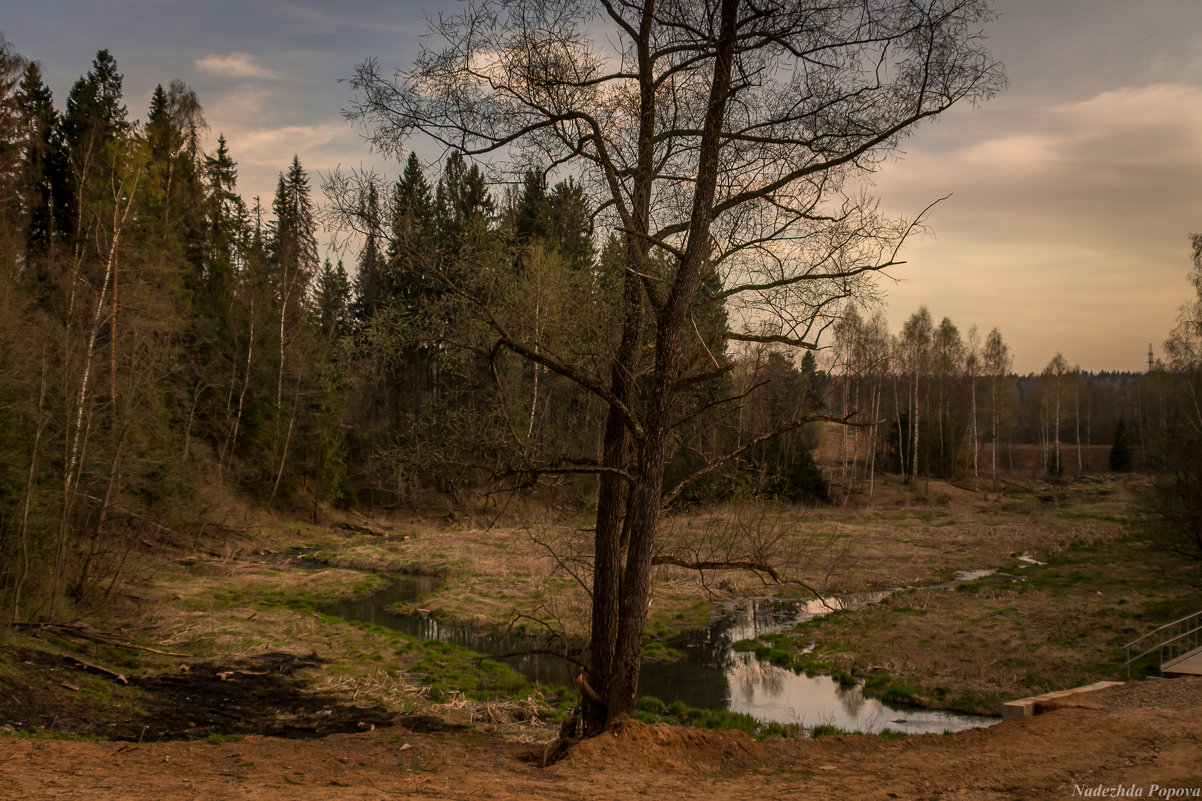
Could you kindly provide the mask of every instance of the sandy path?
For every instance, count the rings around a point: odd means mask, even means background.
[[[417,734],[398,728],[305,741],[252,737],[230,743],[182,742],[143,744],[0,738],[0,799],[238,799],[304,801],[405,798],[479,801],[486,799],[792,799],[1062,799],[1122,786],[1156,798],[1157,788],[1183,789],[1202,796],[1202,678],[1132,684],[1093,694],[1047,714],[947,736],[912,737],[897,741],[861,736],[759,744],[739,733],[635,725],[578,746],[566,760],[544,769],[521,759],[532,747],[476,734]]]

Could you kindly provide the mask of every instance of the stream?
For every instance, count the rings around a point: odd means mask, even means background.
[[[746,597],[725,603],[706,628],[680,634],[665,643],[685,655],[679,662],[645,661],[641,669],[639,696],[653,696],[669,704],[677,700],[693,707],[728,710],[751,715],[762,722],[796,723],[807,726],[832,725],[844,730],[873,733],[886,729],[909,733],[943,732],[990,725],[1000,718],[895,706],[864,695],[859,686],[843,688],[829,676],[802,676],[732,649],[733,642],[788,630],[797,623],[837,609],[857,609],[881,601],[898,589],[804,601]],[[406,633],[419,639],[444,641],[477,653],[495,657],[540,647],[532,640],[517,635],[483,632],[468,627],[446,624],[420,614],[398,614],[389,610],[396,604],[409,601],[435,590],[440,580],[431,576],[397,575],[391,584],[369,596],[330,604],[321,611],[351,621],[366,622]],[[571,677],[566,664],[557,657],[534,654],[505,658],[505,662],[531,681],[549,685],[570,685]],[[949,589],[995,571],[964,571],[939,588]]]

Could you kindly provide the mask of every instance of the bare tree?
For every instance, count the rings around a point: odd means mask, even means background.
[[[1062,354],[1058,352],[1044,369],[1040,384],[1047,415],[1047,423],[1052,428],[1050,437],[1052,454],[1048,469],[1054,475],[1059,476],[1063,470],[1061,447],[1060,425],[1062,418],[1062,402],[1063,384],[1072,371]]]
[[[971,449],[971,457],[974,483],[974,487],[979,490],[979,454],[980,448],[978,424],[977,393],[978,375],[981,363],[979,334],[978,327],[974,324],[969,330],[967,341],[965,363],[965,376],[969,385],[970,401],[969,441]]]
[[[599,456],[569,466],[598,475],[593,557],[590,664],[594,703],[586,706],[585,732],[594,733],[633,710],[661,511],[684,488],[772,436],[805,424],[810,416],[752,438],[671,486],[664,486],[665,462],[684,390],[724,377],[732,367],[697,345],[696,316],[720,303],[729,313],[725,340],[811,348],[848,299],[872,293],[871,274],[899,263],[898,248],[917,221],[884,220],[855,179],[879,165],[917,125],[959,103],[985,99],[1003,86],[1002,71],[981,45],[980,29],[992,13],[980,0],[821,2],[789,0],[480,0],[434,26],[444,44],[424,50],[411,70],[388,77],[373,60],[360,65],[352,82],[358,94],[352,114],[365,123],[377,148],[397,153],[415,132],[519,175],[530,165],[552,165],[592,193],[594,221],[622,237],[624,274],[615,286],[616,327],[608,360],[599,370],[562,359],[552,344],[492,320],[496,344],[579,384],[607,406]],[[699,286],[716,274],[721,290],[700,294]],[[478,314],[490,321],[483,300]]]
[[[1165,343],[1166,364],[1158,370],[1163,398],[1163,424],[1153,437],[1148,457],[1156,472],[1151,497],[1154,507],[1168,525],[1170,534],[1169,546],[1202,559],[1202,459],[1198,458],[1202,450],[1202,235],[1194,234],[1191,238],[1194,266],[1188,277],[1195,294],[1179,308],[1177,323]]]
[[[999,330],[994,327],[986,339],[983,360],[985,371],[990,380],[992,436],[991,459],[993,491],[997,492],[999,483],[998,470],[998,454],[1000,419],[1000,393],[1002,384],[1010,370],[1012,361],[1008,346],[1005,343]]]
[[[922,380],[929,371],[934,330],[931,316],[927,307],[924,305],[905,322],[899,340],[900,351],[910,379],[908,422],[910,429],[910,468],[907,481],[917,486],[920,458],[920,402],[919,391]],[[907,472],[903,464],[903,473]]]

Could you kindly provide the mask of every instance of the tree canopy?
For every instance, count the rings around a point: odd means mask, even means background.
[[[708,456],[696,470],[665,487],[667,455],[690,393],[701,384],[716,387],[710,403],[721,405],[727,342],[814,348],[820,332],[838,318],[847,300],[873,293],[867,276],[899,263],[898,249],[915,222],[883,218],[858,179],[878,166],[918,124],[961,102],[980,102],[1002,88],[1002,70],[982,46],[982,27],[992,12],[974,0],[935,0],[929,3],[749,2],[738,0],[611,2],[480,1],[435,25],[441,42],[425,48],[410,70],[386,76],[374,60],[361,64],[352,83],[358,93],[353,115],[365,123],[377,148],[399,154],[416,132],[431,137],[452,152],[481,157],[517,178],[544,164],[578,182],[595,226],[616,233],[620,249],[605,355],[588,361],[570,358],[537,326],[508,326],[467,283],[446,275],[448,285],[475,306],[501,347],[581,386],[607,408],[599,454],[582,454],[567,467],[597,473],[599,484],[593,558],[591,668],[598,699],[586,716],[586,729],[596,732],[633,706],[662,501],[765,440],[806,424],[804,414],[773,430],[754,432],[736,449]],[[702,337],[697,318],[719,304],[726,322],[715,344]]]

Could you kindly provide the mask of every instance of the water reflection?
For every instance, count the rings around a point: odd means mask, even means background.
[[[997,718],[897,708],[864,696],[858,687],[842,688],[828,676],[806,677],[758,660],[753,655],[732,650],[733,642],[789,629],[800,621],[836,610],[850,610],[874,603],[891,594],[887,591],[804,601],[746,597],[726,605],[707,628],[683,634],[668,644],[685,655],[683,661],[644,663],[638,693],[657,697],[668,704],[678,700],[690,706],[747,713],[762,721],[836,726],[849,730],[873,732],[886,728],[911,732],[955,730],[994,723]],[[400,631],[423,640],[444,641],[475,652],[497,657],[531,651],[540,646],[532,640],[512,635],[481,632],[461,626],[448,625],[421,614],[395,614],[390,608],[435,590],[437,578],[406,575],[370,597],[343,601],[324,607],[325,612],[349,620],[371,623]],[[550,685],[569,685],[571,676],[563,660],[551,655],[524,653],[505,661],[532,681]]]
[[[833,611],[858,609],[884,599],[890,590],[802,601],[747,597],[729,603],[705,631],[685,633],[670,644],[687,655],[685,663],[645,664],[640,683],[640,694],[656,696],[667,702],[680,699],[689,705],[745,713],[765,722],[795,723],[807,726],[833,725],[843,729],[873,733],[886,728],[913,733],[962,729],[993,724],[998,718],[891,706],[863,695],[859,686],[843,688],[829,676],[804,676],[757,659],[753,654],[732,651],[732,643],[790,629],[797,623]]]
[[[842,688],[829,676],[805,676],[762,662],[747,654],[738,654],[730,675],[732,692],[727,709],[748,714],[759,720],[802,724],[806,726],[831,725],[847,730],[873,733],[886,728],[912,733],[952,731],[992,724],[996,718],[890,706],[876,699],[864,696],[859,687]]]

